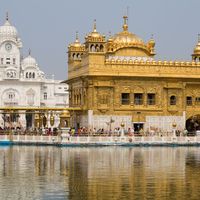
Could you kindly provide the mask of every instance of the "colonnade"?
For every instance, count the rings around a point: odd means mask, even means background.
[[[0,118],[0,125],[1,129],[33,129],[38,128],[36,129],[45,128],[52,128],[50,129],[56,128],[60,128],[69,127],[70,125],[70,115],[68,111],[58,110],[30,110],[26,109],[28,110],[5,110],[1,111]]]

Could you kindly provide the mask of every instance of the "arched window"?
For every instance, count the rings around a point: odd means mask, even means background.
[[[100,45],[100,51],[103,52],[104,50],[103,45]]]
[[[26,78],[28,78],[28,72],[26,72]]]
[[[93,52],[95,52],[95,46],[92,44],[90,47],[90,51]]]
[[[31,72],[29,72],[29,78],[33,77],[32,76]]]
[[[80,60],[81,58],[80,54],[78,52],[77,57],[77,59]]]
[[[35,73],[33,71],[32,78],[35,78]]]
[[[74,60],[76,58],[76,54],[74,52],[72,56],[73,58]]]
[[[100,51],[100,49],[98,45],[98,43],[95,47],[95,51],[98,52]]]
[[[172,95],[170,98],[170,105],[176,105],[176,96]]]

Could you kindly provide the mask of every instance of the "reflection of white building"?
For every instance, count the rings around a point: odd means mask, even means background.
[[[22,47],[22,43],[18,35],[17,31],[15,27],[11,25],[7,17],[4,25],[0,27],[0,86],[0,107],[53,107],[66,107],[68,104],[68,98],[67,85],[58,80],[54,80],[53,76],[49,79],[45,78],[45,74],[41,71],[35,59],[29,54],[26,58],[22,59],[21,57],[20,50]],[[23,127],[27,126],[27,118],[29,118],[29,126],[34,125],[34,115],[28,116],[19,113],[18,118],[20,115],[21,124]],[[5,125],[3,118],[6,116],[0,118],[0,126]]]

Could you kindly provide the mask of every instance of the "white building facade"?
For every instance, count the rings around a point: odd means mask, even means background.
[[[20,107],[35,108],[47,107],[54,108],[68,107],[68,86],[60,81],[54,79],[54,75],[50,79],[46,78],[44,72],[41,71],[36,61],[30,54],[22,60],[20,50],[22,47],[22,43],[18,35],[16,28],[12,26],[7,16],[5,24],[2,26],[0,26],[0,108],[15,108]],[[19,110],[17,114],[13,115],[14,119],[10,119],[6,112],[1,112],[0,123],[0,127],[4,128],[8,126],[28,128],[36,126],[34,121],[37,116],[32,112],[27,113]],[[53,127],[59,126],[59,116],[54,112],[55,118]],[[49,121],[50,115],[52,112],[49,114],[44,112],[43,116],[47,115],[46,116],[46,126],[50,126]],[[8,124],[8,121],[13,123]]]

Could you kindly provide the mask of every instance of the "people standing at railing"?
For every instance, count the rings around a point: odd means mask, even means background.
[[[183,136],[187,136],[188,132],[187,129],[184,129],[183,132]]]
[[[75,134],[75,128],[72,128],[71,131],[71,135],[74,136]]]

